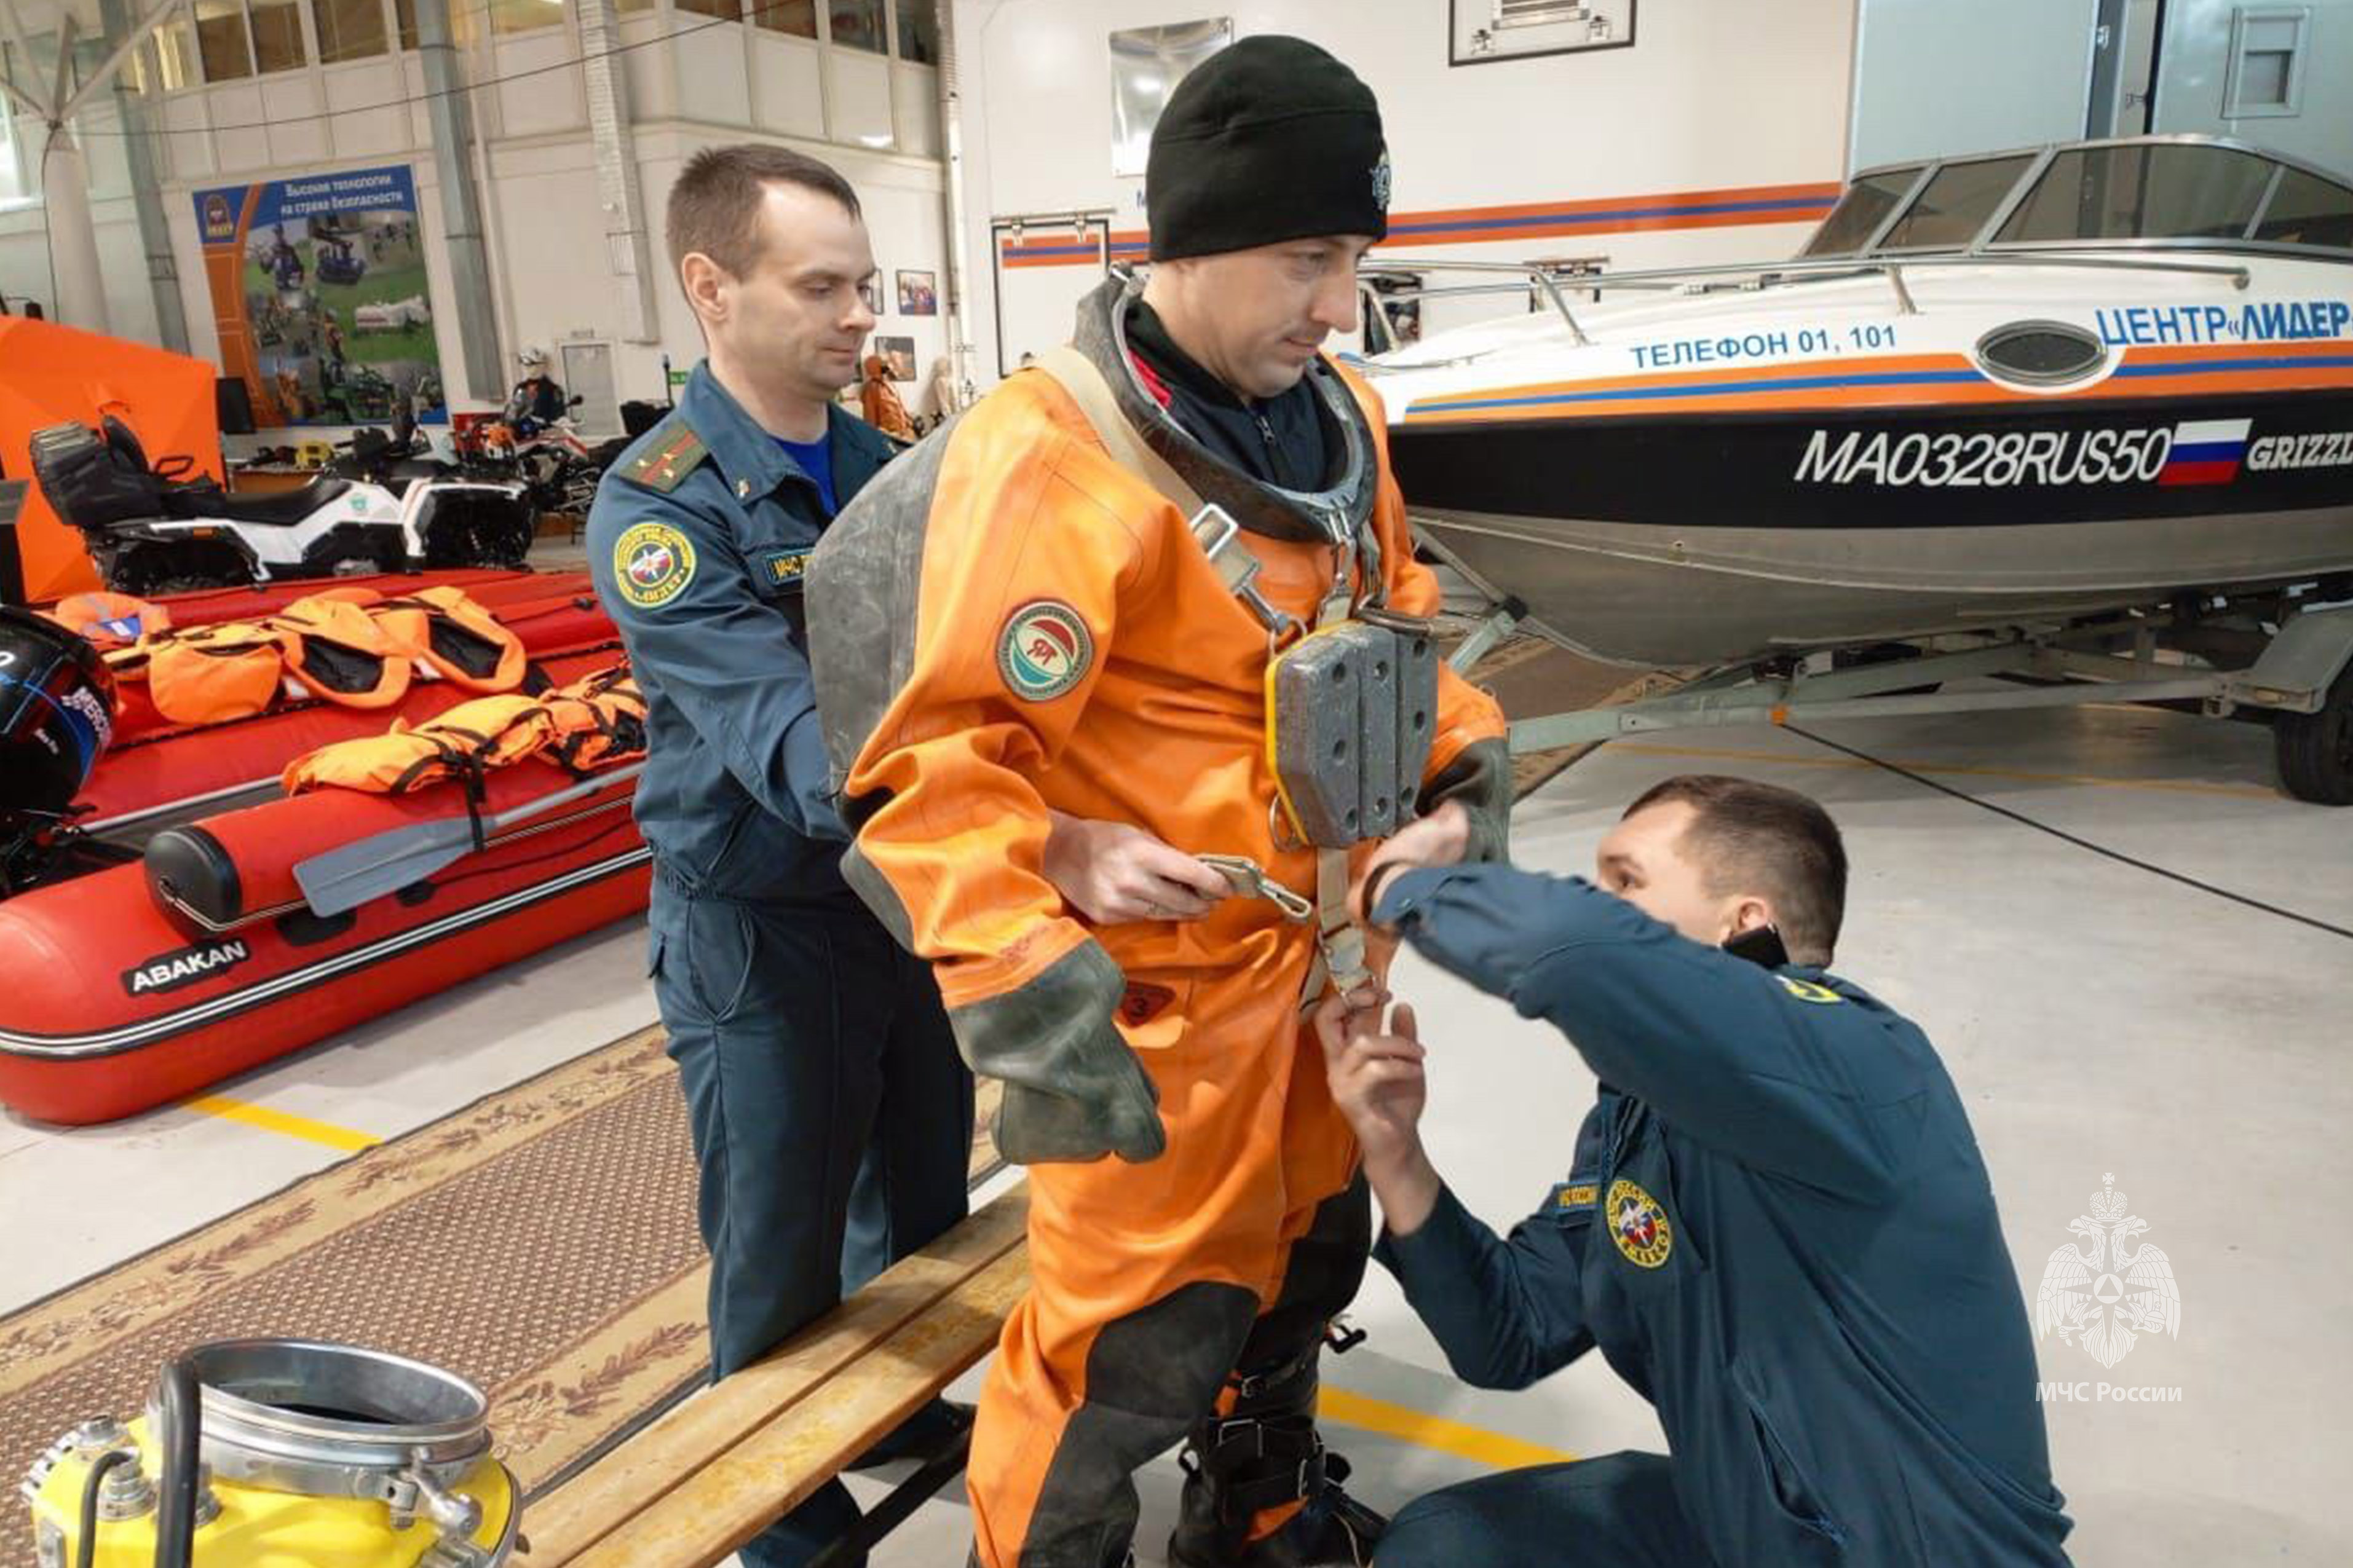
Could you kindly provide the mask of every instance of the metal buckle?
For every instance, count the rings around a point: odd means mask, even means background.
[[[1233,1436],[1234,1428],[1248,1428],[1251,1436],[1251,1451],[1247,1457],[1252,1458],[1264,1457],[1264,1423],[1254,1417],[1219,1419],[1217,1425],[1215,1440],[1211,1451],[1221,1455],[1229,1445],[1237,1440]]]
[[[1292,923],[1306,923],[1314,920],[1317,910],[1314,900],[1271,879],[1256,861],[1247,857],[1204,853],[1196,858],[1224,875],[1236,896],[1263,898],[1275,904],[1285,919]]]

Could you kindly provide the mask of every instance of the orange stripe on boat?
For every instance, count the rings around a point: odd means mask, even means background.
[[[1406,424],[1421,425],[1590,417],[1640,412],[1769,411],[2147,398],[2353,386],[2353,343],[2219,345],[2133,351],[2105,379],[2062,393],[2036,393],[2012,388],[1985,377],[1968,359],[1957,354],[1884,356],[1876,359],[1800,362],[1733,370],[1559,382],[1460,393],[1416,403],[1407,412]]]

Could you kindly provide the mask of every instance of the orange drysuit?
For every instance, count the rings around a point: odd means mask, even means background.
[[[1323,1329],[1355,1293],[1370,1238],[1354,1138],[1330,1100],[1321,1055],[1300,1014],[1316,937],[1264,899],[1235,896],[1198,921],[1095,927],[1068,907],[1040,870],[1050,811],[1135,824],[1183,851],[1250,857],[1287,888],[1314,896],[1316,851],[1277,843],[1265,720],[1269,633],[1227,586],[1175,503],[1114,458],[1060,382],[1026,372],[889,469],[837,521],[816,553],[807,601],[819,706],[855,840],[844,873],[905,942],[934,963],[960,1045],[976,1069],[1008,1080],[999,1142],[1030,1163],[1032,1290],[1011,1317],[984,1391],[969,1468],[978,1560],[989,1568],[1092,1568],[1121,1559],[1136,1516],[1130,1471],[1190,1432],[1197,1452],[1219,1442],[1211,1411],[1267,1420],[1226,1422],[1276,1469],[1198,1502],[1264,1534],[1323,1481],[1310,1414]],[[1241,521],[1268,601],[1309,624],[1333,584],[1335,552],[1305,510],[1185,439],[1133,374],[1118,328],[1130,300],[1114,279],[1082,306],[1078,346],[1181,479]],[[1356,519],[1377,536],[1380,579],[1356,583],[1356,601],[1418,616],[1439,608],[1435,580],[1415,562],[1371,393],[1325,363],[1314,372],[1360,464]],[[1421,804],[1459,797],[1472,814],[1474,853],[1500,855],[1507,793],[1500,715],[1491,700],[1445,671]]]

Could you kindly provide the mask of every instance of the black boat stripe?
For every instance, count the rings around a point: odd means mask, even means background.
[[[113,1055],[236,1015],[463,931],[576,888],[611,877],[650,859],[650,850],[641,847],[591,864],[560,878],[390,935],[366,946],[338,953],[320,962],[172,1012],[111,1030],[87,1035],[38,1035],[0,1030],[0,1053],[43,1060],[84,1060]]]

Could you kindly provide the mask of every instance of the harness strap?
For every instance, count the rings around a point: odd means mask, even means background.
[[[1074,347],[1060,344],[1040,355],[1036,366],[1063,388],[1114,460],[1140,476],[1190,520],[1191,531],[1228,587],[1268,627],[1271,639],[1297,623],[1268,604],[1252,584],[1261,564],[1239,540],[1239,524],[1222,510],[1209,505],[1140,435],[1119,409],[1104,373]],[[1302,990],[1301,1009],[1314,1006],[1328,981],[1345,992],[1366,981],[1364,938],[1347,911],[1348,850],[1318,848],[1315,911],[1317,947]],[[1343,583],[1318,607],[1317,629],[1348,618],[1353,605]]]

